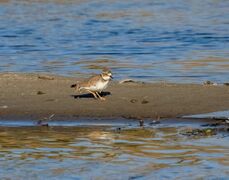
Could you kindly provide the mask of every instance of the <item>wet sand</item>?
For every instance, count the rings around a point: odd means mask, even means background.
[[[49,116],[55,113],[54,120],[73,120],[81,117],[92,118],[155,118],[159,117],[164,118],[173,118],[184,115],[204,113],[225,110],[229,110],[229,86],[220,85],[216,86],[210,86],[194,84],[180,84],[158,83],[145,83],[135,82],[120,84],[114,80],[106,90],[104,94],[106,101],[95,100],[92,95],[84,94],[80,94],[69,87],[74,83],[80,79],[50,75],[38,74],[27,74],[5,73],[0,75],[0,119],[21,119],[32,120],[41,119]]]

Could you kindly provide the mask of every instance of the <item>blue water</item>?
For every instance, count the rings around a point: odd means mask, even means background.
[[[57,0],[43,1],[32,1],[0,0],[0,72],[14,71],[19,72],[45,72],[77,77],[92,73],[98,72],[104,67],[110,67],[114,73],[117,79],[130,78],[146,81],[161,81],[184,82],[201,83],[206,80],[222,83],[228,81],[229,76],[229,0],[191,0],[187,1],[179,0],[144,0],[140,1],[134,0],[125,1],[121,0],[114,1],[110,0],[104,1],[100,0],[90,1]]]

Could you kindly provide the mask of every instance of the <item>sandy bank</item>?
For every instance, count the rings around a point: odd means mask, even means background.
[[[79,117],[107,117],[111,118],[124,117],[142,117],[155,118],[159,116],[165,118],[176,117],[176,116],[216,111],[229,109],[229,86],[208,86],[189,84],[141,83],[131,83],[119,84],[115,81],[110,84],[105,93],[106,101],[95,100],[91,95],[80,95],[69,86],[77,81],[77,79],[64,77],[54,76],[49,75],[4,73],[0,75],[0,119],[38,119],[55,114],[55,119],[76,119]]]

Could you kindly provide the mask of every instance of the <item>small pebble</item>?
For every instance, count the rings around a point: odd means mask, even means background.
[[[131,103],[135,103],[139,100],[135,99],[131,99],[130,101]]]
[[[0,108],[5,109],[9,108],[8,107],[7,105],[2,105],[4,106],[0,106]]]
[[[120,133],[122,129],[120,128],[122,127],[119,127],[114,130],[117,131],[119,133]]]
[[[210,129],[205,130],[206,133],[211,133],[213,131]]]
[[[144,99],[145,100],[141,100],[143,101],[140,103],[145,104],[149,103],[149,101]]]
[[[44,92],[40,91],[38,91],[37,94],[38,95],[46,94]]]

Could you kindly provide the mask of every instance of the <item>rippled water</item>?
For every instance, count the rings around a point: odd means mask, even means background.
[[[195,125],[175,125],[161,124],[150,127],[141,128],[133,126],[122,126],[115,124],[112,126],[88,126],[83,125],[73,126],[65,126],[37,127],[33,126],[15,127],[11,126],[5,127],[0,126],[0,179],[86,179],[203,179],[226,179],[229,175],[229,151],[228,137],[222,137],[221,135],[205,136],[196,136],[192,137],[182,135],[187,129],[194,128]]]
[[[187,1],[177,0],[173,1],[165,0],[145,0],[141,1],[131,0],[124,1],[120,0],[97,1],[79,0],[51,0],[47,1],[39,0],[32,1],[28,0],[0,0],[0,71],[39,72],[44,72],[75,76],[82,76],[86,73],[93,73],[105,66],[111,67],[117,79],[129,77],[142,80],[153,81],[163,80],[177,82],[201,82],[208,80],[219,82],[226,82],[229,77],[229,12],[229,0],[193,0]]]

